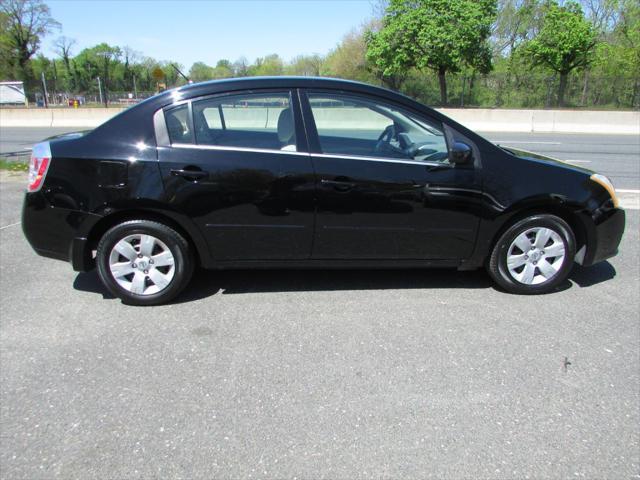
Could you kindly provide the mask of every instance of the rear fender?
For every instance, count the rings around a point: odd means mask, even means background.
[[[157,202],[143,199],[127,201],[126,209],[111,205],[104,207],[98,214],[102,216],[98,221],[79,233],[79,236],[85,239],[84,252],[76,252],[71,258],[86,258],[96,247],[103,234],[112,227],[122,222],[134,219],[147,219],[157,221],[175,229],[186,237],[194,249],[200,264],[206,268],[210,267],[212,262],[208,246],[203,235],[191,219],[176,212],[166,210],[166,206]]]

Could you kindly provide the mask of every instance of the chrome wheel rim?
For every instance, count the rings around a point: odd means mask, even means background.
[[[517,236],[511,244],[507,253],[507,267],[510,274],[516,281],[528,285],[538,285],[549,281],[558,274],[565,262],[565,245],[560,235],[552,229],[544,227],[529,228]]]
[[[120,287],[132,293],[145,296],[154,294],[164,290],[170,285],[175,273],[175,262],[173,254],[166,244],[154,236],[146,234],[133,234],[125,237],[115,244],[110,254],[109,261],[109,266],[111,274]]]

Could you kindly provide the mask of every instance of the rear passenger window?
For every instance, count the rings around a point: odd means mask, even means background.
[[[193,143],[193,133],[190,128],[188,104],[184,104],[175,108],[165,111],[165,119],[170,140],[172,144],[177,143]]]
[[[279,150],[296,151],[295,126],[289,93],[271,93],[267,94],[250,94],[232,95],[193,102],[194,126],[197,144],[229,147],[253,148]]]

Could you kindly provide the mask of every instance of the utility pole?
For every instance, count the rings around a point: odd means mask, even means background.
[[[98,75],[97,80],[99,92],[100,103],[102,104],[103,103],[103,99],[101,82],[100,78]]]
[[[45,77],[44,72],[41,72],[41,76],[43,88],[44,96],[44,104],[45,108],[48,108],[48,101],[47,97],[48,95],[47,90]]]
[[[134,96],[135,99],[137,99],[137,93],[136,78],[134,73],[133,78]]]

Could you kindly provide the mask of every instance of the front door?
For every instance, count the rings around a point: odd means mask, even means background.
[[[439,259],[458,260],[468,257],[472,252],[479,220],[476,207],[479,200],[479,177],[474,166],[452,166],[448,160],[448,144],[443,125],[372,97],[339,93],[308,91],[302,98],[308,127],[314,165],[317,175],[318,206],[312,259]]]
[[[289,91],[236,93],[195,100],[165,110],[164,117],[170,145],[159,148],[159,160],[168,202],[179,212],[194,220],[207,239],[213,259],[225,261],[306,259],[310,257],[314,223],[313,198],[314,178],[309,154],[301,151],[307,148],[300,128],[298,104]]]

